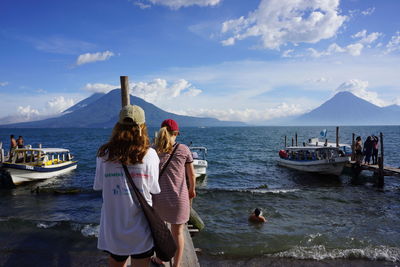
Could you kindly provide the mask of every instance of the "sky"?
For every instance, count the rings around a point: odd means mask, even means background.
[[[348,91],[381,107],[400,103],[400,16],[400,0],[176,0],[0,0],[0,117],[16,122],[54,116],[96,92],[105,93],[120,86],[120,76],[129,76],[131,93],[167,111],[179,114],[258,124],[307,112],[317,107],[340,91]]]

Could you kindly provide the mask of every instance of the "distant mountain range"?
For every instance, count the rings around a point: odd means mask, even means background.
[[[349,92],[339,92],[333,97],[315,109],[292,120],[289,124],[304,125],[400,125],[400,105],[393,105],[385,107],[380,107],[360,98]]]
[[[121,96],[120,89],[115,89],[106,94],[96,93],[64,111],[61,116],[35,121],[2,125],[0,127],[5,128],[72,128],[76,127],[81,128],[110,128],[114,126],[118,119],[119,111],[121,107]],[[222,121],[212,118],[203,118],[187,116],[183,116],[167,112],[146,101],[138,97],[130,96],[130,103],[142,107],[145,111],[147,127],[159,127],[162,121],[168,118],[176,120],[181,127],[203,127],[226,126],[246,126],[243,122]]]
[[[266,121],[263,125],[335,125],[339,126],[344,125],[400,125],[400,105],[393,105],[385,107],[380,107],[360,98],[349,92],[340,92],[320,106],[309,112],[299,116],[293,116]],[[71,107],[63,112],[60,116],[56,117],[27,122],[9,124],[12,117],[8,118],[3,118],[3,123],[0,127],[5,128],[65,128],[69,127],[88,128],[110,128],[114,126],[118,119],[118,114],[121,107],[121,100],[120,89],[115,89],[106,94],[100,93],[96,93]],[[130,103],[141,106],[145,110],[146,118],[146,122],[149,127],[159,127],[162,121],[167,118],[171,118],[177,121],[183,127],[204,127],[227,126],[247,126],[243,122],[222,121],[212,118],[203,118],[187,116],[183,116],[167,112],[146,101],[138,97],[130,96]]]

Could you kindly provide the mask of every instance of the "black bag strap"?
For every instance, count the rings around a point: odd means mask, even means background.
[[[134,183],[132,178],[126,165],[124,164],[122,164],[123,168],[125,172],[126,179],[130,184],[135,193],[136,197],[141,205],[142,205],[140,196],[141,198],[140,192]]]
[[[161,177],[161,176],[165,170],[171,160],[173,155],[177,149],[179,145],[179,143],[176,143],[175,147],[170,155],[170,156],[167,161],[164,165],[159,174],[159,177]]]

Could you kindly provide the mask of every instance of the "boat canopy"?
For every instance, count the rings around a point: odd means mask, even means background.
[[[34,151],[40,152],[45,154],[54,153],[68,153],[69,151],[68,149],[58,148],[19,148],[14,151],[17,152]]]
[[[339,148],[335,147],[317,146],[289,146],[291,147],[286,147],[285,150],[297,151],[304,150],[327,150],[325,149],[334,150],[339,150]]]

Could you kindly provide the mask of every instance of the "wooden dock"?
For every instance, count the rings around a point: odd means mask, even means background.
[[[400,176],[400,168],[396,168],[387,166],[383,166],[383,175],[386,176]],[[362,172],[364,170],[375,172],[374,173],[378,174],[379,172],[379,165],[375,164],[376,165],[371,165],[361,164],[358,166]],[[353,167],[357,164],[356,161],[350,161],[347,167]]]

